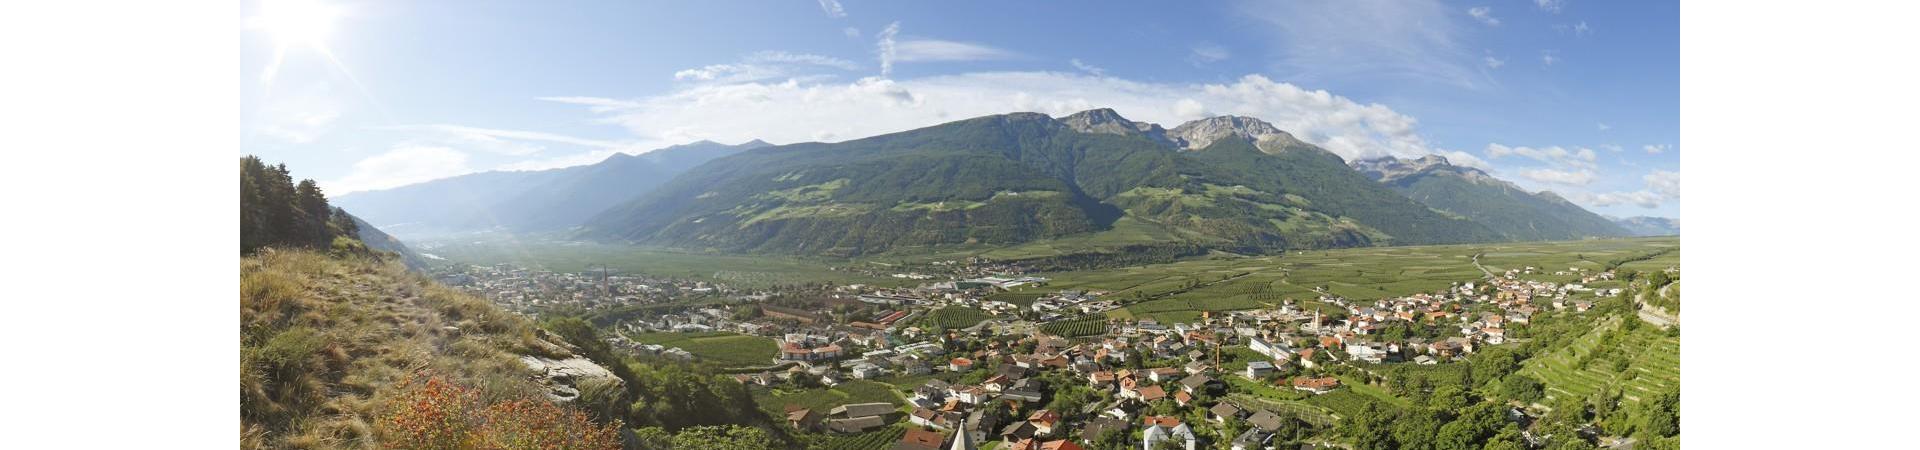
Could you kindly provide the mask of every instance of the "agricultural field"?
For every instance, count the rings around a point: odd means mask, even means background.
[[[1096,315],[1070,320],[1048,323],[1041,326],[1041,331],[1051,335],[1066,337],[1076,337],[1096,335],[1104,333],[1108,330],[1108,318],[1103,314]]]
[[[820,282],[861,283],[882,286],[906,285],[908,280],[831,270],[832,266],[848,266],[852,261],[844,259],[754,255],[723,255],[585,242],[522,240],[488,240],[457,243],[436,243],[421,249],[452,261],[480,265],[507,263],[538,269],[562,272],[580,272],[599,269],[603,263],[611,273],[642,273],[655,276],[684,278],[719,282],[740,287],[761,288],[782,284]]]
[[[1665,389],[1678,387],[1679,381],[1679,340],[1658,327],[1642,323],[1630,330],[1623,330],[1624,321],[1616,316],[1568,345],[1527,360],[1519,373],[1535,377],[1546,384],[1548,398],[1568,397],[1583,398],[1605,389],[1620,389],[1626,402],[1636,403]]]
[[[924,320],[932,325],[948,329],[957,329],[971,327],[993,316],[976,308],[963,306],[949,306],[932,311]]]
[[[835,437],[815,444],[809,448],[817,450],[882,450],[891,448],[902,439],[907,430],[907,424],[895,424],[895,425],[855,435]]]
[[[803,406],[824,414],[836,406],[852,403],[886,402],[896,405],[905,405],[905,400],[894,385],[879,382],[863,380],[849,380],[831,388],[795,389],[783,387],[776,387],[768,389],[758,388],[753,389],[753,395],[756,402],[763,409],[777,414],[784,411],[785,406],[790,404]]]
[[[699,358],[729,366],[763,366],[769,364],[778,352],[777,344],[770,338],[721,332],[685,333],[662,332],[658,333],[640,333],[628,334],[629,338],[641,343],[662,345],[668,347],[677,347],[687,351]]]
[[[1444,289],[1456,282],[1476,280],[1484,275],[1473,263],[1473,255],[1480,254],[1482,263],[1495,272],[1532,265],[1538,268],[1586,267],[1597,271],[1606,261],[1653,253],[1679,246],[1676,237],[1576,241],[1369,248],[1289,252],[1285,254],[1256,257],[1218,257],[1132,267],[1047,274],[1052,280],[1047,289],[1086,289],[1110,291],[1109,299],[1148,299],[1111,313],[1118,318],[1152,318],[1167,322],[1192,322],[1204,311],[1224,311],[1259,308],[1292,299],[1311,307],[1317,288],[1354,300],[1369,300]],[[1678,251],[1669,251],[1650,260],[1626,264],[1629,268],[1678,264]]]

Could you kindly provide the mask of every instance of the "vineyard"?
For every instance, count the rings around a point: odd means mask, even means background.
[[[628,336],[637,342],[648,344],[657,344],[672,348],[680,348],[702,359],[730,366],[765,365],[774,358],[777,352],[777,345],[769,338],[722,332],[679,333],[673,332],[657,332],[632,334]]]
[[[1106,333],[1108,325],[1107,317],[1103,314],[1098,314],[1077,319],[1048,323],[1041,326],[1041,331],[1053,335],[1065,337],[1074,337],[1098,335]]]
[[[1355,392],[1350,388],[1342,388],[1323,394],[1313,395],[1305,401],[1310,404],[1323,407],[1331,410],[1341,417],[1354,417],[1362,410],[1367,402],[1380,401],[1370,396]]]
[[[994,316],[992,316],[976,308],[960,306],[948,306],[931,312],[928,316],[927,320],[936,326],[948,329],[968,328]]]
[[[823,440],[811,446],[811,450],[877,450],[889,448],[898,442],[905,435],[906,427],[896,425],[865,433]]]

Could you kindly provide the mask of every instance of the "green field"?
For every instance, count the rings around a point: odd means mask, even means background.
[[[926,319],[931,324],[948,329],[964,328],[973,326],[993,316],[976,308],[963,306],[950,306],[932,311]]]
[[[1622,388],[1625,401],[1636,403],[1664,389],[1677,387],[1679,383],[1679,338],[1670,336],[1657,327],[1643,324],[1604,348],[1600,345],[1605,337],[1621,329],[1622,321],[1614,317],[1569,345],[1529,359],[1520,372],[1542,380],[1547,386],[1548,396],[1555,398],[1566,396],[1583,398],[1603,389]],[[1626,360],[1626,370],[1616,372],[1613,362],[1618,359]],[[1605,358],[1590,357],[1596,350],[1608,350]],[[1577,367],[1584,356],[1591,359],[1584,369]]]
[[[829,268],[850,265],[846,259],[753,255],[720,255],[595,243],[555,241],[491,241],[438,244],[423,250],[456,262],[484,265],[507,263],[533,268],[563,272],[580,272],[599,269],[601,263],[615,274],[642,274],[722,282],[741,287],[765,287],[781,284],[823,282],[861,283],[885,286],[908,285],[907,280],[881,276],[868,276]]]
[[[1679,245],[1677,237],[1403,247],[1389,247],[1289,252],[1283,255],[1236,258],[1210,258],[1123,268],[1048,274],[1052,280],[1047,289],[1089,289],[1110,291],[1113,299],[1152,298],[1115,312],[1113,317],[1146,317],[1175,322],[1195,321],[1201,312],[1249,309],[1278,304],[1287,299],[1307,301],[1317,298],[1315,287],[1325,287],[1329,292],[1356,300],[1369,300],[1444,289],[1456,282],[1478,280],[1483,274],[1472,264],[1472,255],[1483,254],[1481,262],[1496,272],[1530,265],[1543,269],[1564,270],[1568,267],[1584,267],[1597,270],[1609,260],[1654,252]],[[1678,265],[1678,252],[1670,252],[1653,259],[1625,265],[1630,268]]]
[[[710,361],[729,366],[762,366],[770,364],[779,349],[772,339],[724,332],[682,333],[663,332],[661,333],[640,333],[627,335],[637,342],[681,348],[704,360]]]
[[[848,380],[835,387],[798,390],[782,387],[770,389],[754,388],[753,397],[762,409],[776,413],[783,412],[786,405],[799,405],[823,413],[842,404],[883,402],[898,405],[905,405],[905,400],[894,385],[879,382],[863,380]]]

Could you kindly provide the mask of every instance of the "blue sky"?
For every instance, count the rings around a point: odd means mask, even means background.
[[[1030,110],[1057,115],[1109,106],[1131,119],[1171,125],[1215,114],[1256,116],[1348,158],[1440,154],[1536,190],[1549,189],[1602,214],[1679,217],[1679,26],[1677,1],[1409,0],[1150,2],[613,1],[593,2],[271,0],[244,2],[240,14],[242,151],[286,164],[335,193],[385,188],[477,171],[535,169],[595,162],[614,152],[635,153],[702,139],[733,143],[759,138],[775,143],[845,140],[988,114]]]

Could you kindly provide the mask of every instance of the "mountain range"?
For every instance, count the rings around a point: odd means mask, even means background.
[[[1466,218],[1485,225],[1511,240],[1564,240],[1591,237],[1614,237],[1630,235],[1628,230],[1603,217],[1586,210],[1549,191],[1533,193],[1474,168],[1454,165],[1441,156],[1430,155],[1415,159],[1387,157],[1354,161],[1351,165],[1359,172],[1418,202],[1450,215]]]
[[[334,203],[383,228],[414,239],[475,231],[543,232],[573,228],[603,210],[656,188],[687,169],[736,152],[768,146],[766,142],[756,140],[737,145],[727,145],[706,141],[670,147],[637,155],[617,153],[595,164],[536,171],[490,171],[425,182],[384,190],[352,193],[335,197]]]
[[[1474,168],[1454,165],[1437,156],[1348,161],[1257,118],[1221,115],[1169,127],[1126,119],[1110,109],[1093,109],[1058,118],[1036,113],[991,115],[838,143],[813,142],[774,146],[758,141],[729,146],[705,141],[637,155],[616,155],[598,164],[534,172],[485,172],[382,191],[343,195],[337,203],[401,236],[481,230],[563,233],[571,237],[720,252],[856,255],[929,247],[1011,245],[1114,232],[1117,224],[1152,229],[1153,235],[1227,251],[1261,253],[1288,249],[1566,239],[1632,235],[1633,231],[1548,192],[1533,193]]]
[[[1615,223],[1625,228],[1634,236],[1671,236],[1680,234],[1680,219],[1643,216],[1612,219]]]

